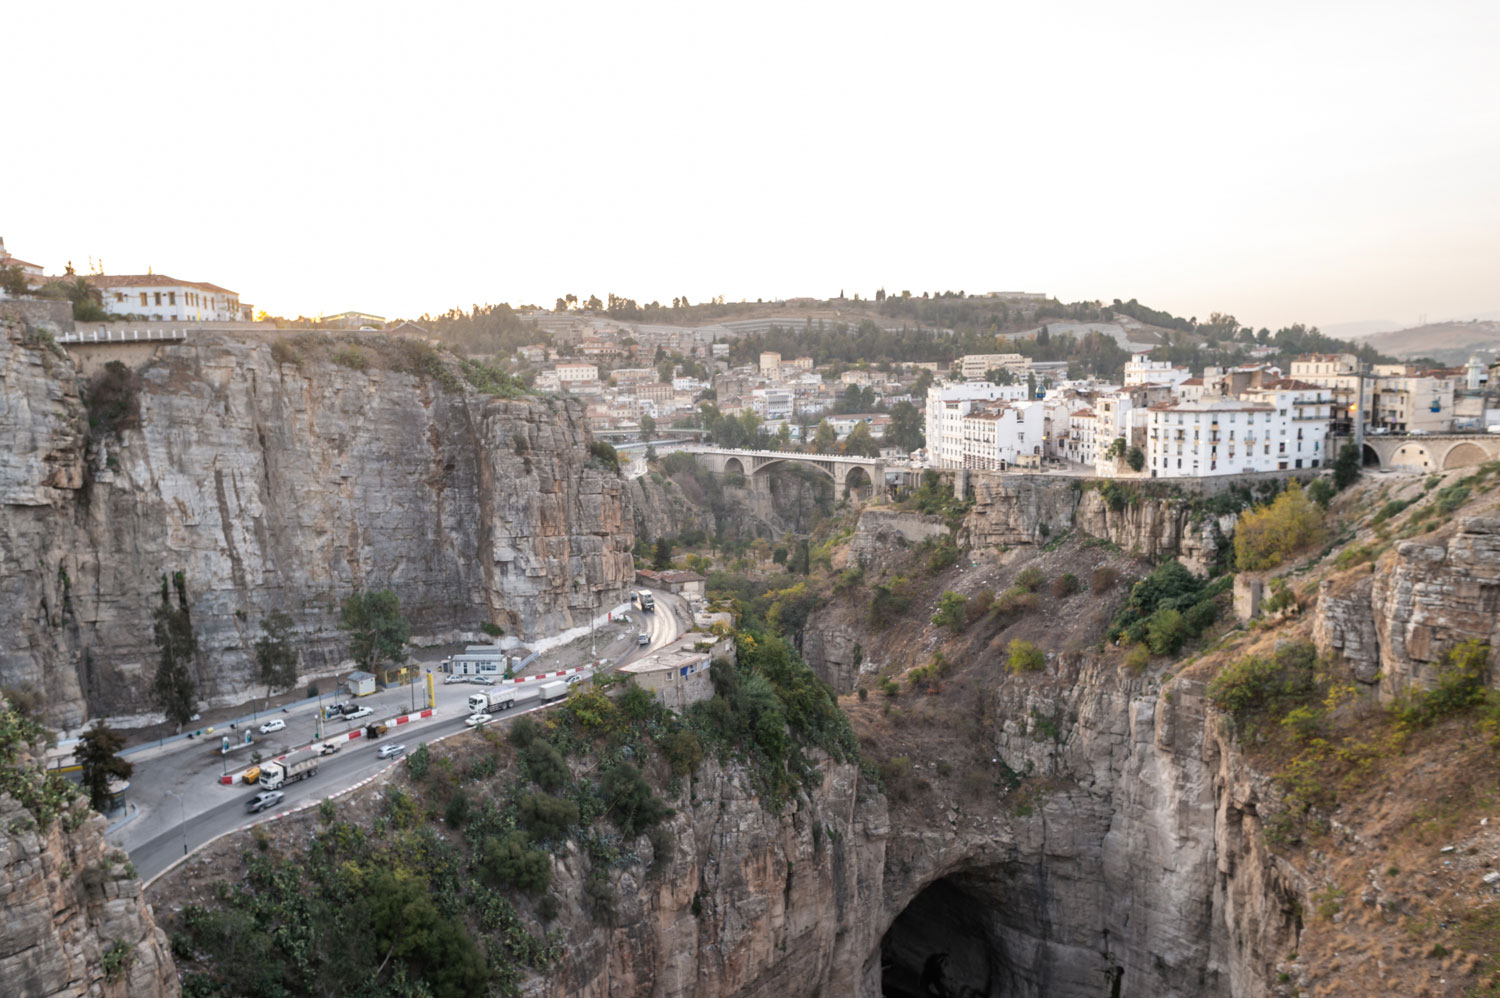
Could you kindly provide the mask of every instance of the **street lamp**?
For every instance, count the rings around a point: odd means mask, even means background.
[[[187,838],[186,832],[185,803],[182,797],[178,792],[169,789],[164,792],[169,796],[174,797],[178,800],[180,809],[180,817],[179,826],[182,831],[183,839],[183,854],[185,857],[188,853]]]

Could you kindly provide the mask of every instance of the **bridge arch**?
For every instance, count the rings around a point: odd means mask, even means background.
[[[1422,444],[1407,442],[1400,445],[1390,457],[1389,464],[1393,467],[1402,467],[1426,470],[1436,470],[1436,465],[1428,448]]]
[[[866,499],[874,494],[875,483],[868,470],[862,466],[853,466],[848,468],[843,477],[842,497],[847,499],[852,497]]]
[[[746,473],[744,463],[737,457],[732,456],[725,459],[723,469],[724,475],[737,475],[744,477]]]
[[[1475,443],[1465,441],[1457,444],[1450,449],[1444,457],[1442,463],[1442,470],[1466,467],[1481,464],[1488,460],[1489,455],[1482,447]]]
[[[1365,467],[1373,467],[1377,468],[1381,466],[1382,462],[1378,452],[1368,444],[1364,444],[1362,454],[1362,465]]]

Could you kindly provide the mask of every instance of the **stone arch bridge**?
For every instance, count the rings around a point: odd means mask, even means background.
[[[792,464],[812,467],[832,478],[836,495],[847,495],[850,489],[870,488],[877,493],[884,489],[886,467],[881,459],[809,453],[713,448],[696,448],[689,451],[700,464],[720,475],[739,474],[754,483],[761,472],[778,465]]]
[[[1478,433],[1453,433],[1445,434],[1374,436],[1365,436],[1362,459],[1365,466],[1434,472],[1476,465],[1500,458],[1500,434]]]

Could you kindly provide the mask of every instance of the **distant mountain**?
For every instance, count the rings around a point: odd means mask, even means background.
[[[1472,353],[1481,353],[1493,358],[1500,353],[1500,320],[1474,320],[1439,322],[1411,328],[1377,333],[1364,337],[1363,342],[1383,353],[1401,358],[1429,356],[1446,365],[1458,365],[1464,363]]]
[[[1320,327],[1321,331],[1331,337],[1346,339],[1360,339],[1382,333],[1402,329],[1401,324],[1390,320],[1361,320],[1330,325]]]

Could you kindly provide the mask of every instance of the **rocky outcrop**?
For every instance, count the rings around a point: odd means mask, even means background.
[[[690,500],[676,482],[657,473],[648,473],[632,480],[630,490],[636,536],[652,541],[661,537],[673,538],[686,534],[698,533],[706,537],[714,537],[716,526],[712,512],[701,505]]]
[[[342,598],[360,589],[394,588],[417,639],[452,639],[489,621],[523,637],[561,630],[618,601],[632,574],[633,517],[624,480],[589,457],[589,437],[579,403],[556,399],[497,400],[462,387],[454,371],[410,361],[396,345],[373,339],[342,365],[309,354],[292,364],[267,341],[211,335],[164,348],[140,373],[138,424],[111,437],[96,433],[86,453],[80,386],[69,361],[11,328],[0,357],[0,438],[11,445],[0,469],[0,627],[13,637],[0,652],[0,683],[42,689],[53,722],[72,727],[86,716],[144,714],[155,655],[150,622],[163,576],[181,572],[200,646],[199,689],[209,703],[237,699],[253,685],[251,649],[266,615],[276,609],[293,615],[305,672],[328,673],[346,656],[335,613]]]
[[[1043,476],[979,476],[974,485],[974,505],[964,522],[959,541],[977,549],[1042,543],[1072,529],[1114,544],[1122,550],[1150,559],[1176,557],[1201,574],[1214,562],[1233,530],[1234,516],[1206,514],[1189,496],[1150,497],[1131,492],[1112,499],[1097,488],[1082,488],[1080,480]]]
[[[0,994],[30,998],[84,996],[107,998],[166,998],[180,993],[165,933],[155,925],[150,907],[143,901],[141,883],[118,853],[104,843],[104,818],[95,814],[70,833],[54,820],[46,832],[37,831],[29,813],[9,795],[0,795],[0,894],[4,899],[4,915],[0,922]]]
[[[911,548],[927,542],[938,542],[953,533],[946,519],[939,516],[911,512],[881,509],[877,507],[865,510],[860,515],[848,548],[849,558],[861,565],[866,572],[876,574],[898,565],[909,557]]]
[[[1320,650],[1340,655],[1355,678],[1366,684],[1379,683],[1381,696],[1391,698],[1410,686],[1428,687],[1436,680],[1436,667],[1449,648],[1471,639],[1500,647],[1500,516],[1461,517],[1452,529],[1434,539],[1401,541],[1371,568],[1359,568],[1340,578],[1325,580],[1319,588],[1314,635]]]
[[[863,920],[879,903],[884,837],[888,831],[884,801],[876,794],[861,794],[858,767],[824,762],[821,785],[779,814],[770,813],[747,787],[744,770],[708,763],[701,768],[670,824],[677,848],[662,870],[650,871],[640,864],[623,872],[617,885],[618,905],[611,928],[577,923],[566,940],[564,961],[548,980],[546,993],[557,998],[650,995],[654,998],[781,998],[788,995],[855,995],[868,931]],[[558,886],[566,893],[581,897],[584,858],[575,851],[562,861]]]

